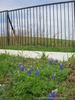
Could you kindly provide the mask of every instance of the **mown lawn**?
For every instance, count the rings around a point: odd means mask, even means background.
[[[45,56],[44,54],[41,59],[26,59],[22,57],[17,56],[17,57],[6,55],[0,55],[0,100],[35,100],[39,99],[40,100],[42,99],[47,100],[51,100],[50,97],[57,98],[62,97],[62,100],[69,100],[67,99],[71,94],[71,98],[74,98],[73,100],[75,99],[74,97],[73,97],[75,94],[75,85],[73,85],[69,76],[71,72],[70,73],[69,63],[73,65],[75,61],[70,59],[68,62],[58,62],[58,60],[55,60],[55,61],[51,59],[48,60]],[[51,94],[54,93],[53,95]],[[57,100],[59,100],[58,98]],[[52,92],[53,91],[55,92]]]

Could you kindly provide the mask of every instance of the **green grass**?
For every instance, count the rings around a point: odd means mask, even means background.
[[[12,37],[14,38],[10,37],[10,43],[8,46],[6,37],[2,37],[0,40],[0,48],[5,49],[9,49],[22,50],[26,50],[41,51],[49,51],[64,52],[75,52],[75,41],[69,40],[64,41],[66,40],[54,39],[47,38],[49,39],[45,38],[38,38],[38,39],[35,37],[36,38],[32,37],[34,38],[22,37],[16,37],[16,41],[14,37]]]
[[[45,51],[54,52],[52,51],[57,52],[75,52],[75,49],[73,48],[66,48],[60,47],[62,48],[58,47],[59,48],[51,47],[44,46],[36,45],[27,45],[23,46],[8,46],[4,49],[9,49],[13,50],[11,49],[16,50],[22,50],[35,51]]]
[[[43,55],[41,59],[30,59],[28,58],[26,59],[22,57],[17,56],[17,57],[6,55],[2,55],[4,54],[0,55],[0,83],[1,81],[0,85],[6,84],[5,85],[7,86],[7,90],[6,91],[2,90],[1,85],[0,87],[0,99],[2,96],[2,99],[0,100],[10,100],[11,97],[11,100],[34,100],[38,97],[42,97],[44,96],[48,97],[49,93],[54,89],[58,89],[58,93],[62,94],[63,96],[65,95],[69,95],[66,93],[70,92],[70,86],[72,91],[72,88],[74,93],[74,87],[72,87],[72,85],[68,80],[67,78],[70,72],[70,69],[66,67],[69,66],[64,64],[67,62],[63,62],[63,68],[62,72],[60,71],[59,66],[60,62],[57,63],[57,65],[53,59],[52,65],[49,64],[49,60]],[[21,72],[18,67],[18,64],[22,64],[23,66],[27,66],[27,69],[25,71]],[[28,70],[28,68],[29,70],[32,65],[34,69],[33,71],[29,76],[27,72]],[[39,74],[37,78],[35,75],[35,73],[38,66],[39,72]],[[54,82],[51,77],[54,73],[56,77],[56,79]],[[9,80],[6,79],[10,78],[9,79]],[[62,99],[65,100],[67,99]],[[65,85],[64,83],[65,81]]]

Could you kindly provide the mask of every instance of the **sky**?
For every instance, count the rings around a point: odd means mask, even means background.
[[[25,7],[35,5],[44,4],[53,2],[57,2],[68,1],[72,1],[70,0],[0,0],[0,11],[12,9]]]

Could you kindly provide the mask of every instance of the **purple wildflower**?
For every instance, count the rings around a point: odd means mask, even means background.
[[[63,64],[61,62],[60,67],[61,72],[63,68]]]
[[[55,92],[51,92],[51,95],[54,99],[56,97]]]
[[[37,77],[39,74],[39,72],[38,67],[35,74]]]
[[[21,67],[22,65],[23,64],[18,64],[18,67]]]
[[[53,100],[52,95],[51,97],[51,93],[50,95],[49,93],[48,100]]]
[[[50,59],[49,62],[49,64],[52,64],[52,59]]]
[[[22,64],[19,64],[18,66],[20,71],[23,71],[23,67]]]
[[[55,78],[55,74],[52,75],[52,80],[55,81],[56,77]]]
[[[55,92],[51,92],[49,95],[48,100],[54,100],[56,97]]]
[[[57,65],[58,61],[57,58],[55,62],[56,62]]]
[[[28,73],[29,74],[31,74],[31,70],[29,68]]]

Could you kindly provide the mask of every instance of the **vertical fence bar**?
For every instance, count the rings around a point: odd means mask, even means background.
[[[40,22],[40,17],[39,10],[40,8],[38,6],[38,46],[40,43],[40,23],[39,20]]]
[[[13,43],[13,33],[11,28],[10,26],[10,30],[11,38],[11,46]],[[10,14],[10,18],[11,22],[13,22],[12,19],[12,11]]]
[[[58,15],[58,5],[56,6],[57,16],[57,46],[58,48],[59,39],[58,41],[59,37],[59,29],[58,20],[59,22]]]
[[[40,28],[39,30],[40,40],[39,38],[40,42],[40,46],[41,44],[41,8],[39,6],[39,24]]]
[[[74,31],[73,33],[74,30],[73,29],[74,24],[73,26],[73,3],[71,4],[72,10],[72,48],[74,48],[74,44],[73,35]]]
[[[49,13],[50,21],[50,44],[49,44],[51,48],[52,44],[51,37],[51,6],[49,6],[49,11],[50,9]]]
[[[44,16],[44,5],[43,7],[43,47],[45,44],[45,36],[44,38],[45,31],[44,26],[45,28]]]
[[[46,40],[46,45],[48,48],[48,20],[47,9],[47,5],[46,8],[46,38],[45,36]]]
[[[70,20],[69,16],[70,18],[69,13],[69,2],[68,4],[68,33],[69,37],[68,35],[69,42],[68,45],[70,48]]]
[[[0,35],[0,50],[1,48],[1,34]],[[0,25],[1,23],[1,12],[0,14]],[[0,29],[0,33],[1,33],[1,29]],[[0,27],[1,28],[1,25]]]
[[[36,20],[37,24],[37,29],[36,27],[37,31],[37,46],[38,44],[38,8],[36,6],[36,18],[37,22]]]
[[[10,38],[9,29],[9,20],[8,19],[9,15],[7,10],[7,16],[6,14],[7,20],[7,24],[6,22],[7,26],[7,43],[9,46],[10,42]]]
[[[22,38],[22,47],[23,45],[23,40],[24,42],[23,33],[23,19],[24,21],[23,16],[23,11],[21,9],[21,25],[22,35],[21,40]]]
[[[16,36],[16,33],[14,33],[14,31],[16,32],[16,11],[14,11],[14,23],[12,24],[12,22],[11,22],[11,25],[12,25],[13,29],[11,28],[13,32],[13,38],[14,38],[14,47],[15,47],[15,45],[17,44],[17,36]],[[16,39],[15,38],[16,37]],[[14,30],[14,31],[13,31]]]
[[[4,49],[6,45],[5,44],[5,24],[3,24],[4,36],[3,34],[4,40]],[[3,23],[5,23],[5,13],[4,11],[3,18]]]
[[[15,14],[16,12],[16,18],[15,16],[16,22],[16,33],[17,45],[18,48],[18,21],[17,10],[16,10]]]
[[[5,48],[5,42],[4,33],[5,35],[4,26],[4,11],[3,13],[3,48]]]
[[[32,22],[31,17],[32,19],[31,14],[31,7],[30,9],[30,45],[32,45]]]
[[[16,10],[16,30],[17,34],[16,32],[17,36],[17,46],[18,48],[19,41],[18,30],[18,15]]]
[[[75,1],[74,3],[74,42],[75,40]],[[75,48],[75,41],[74,43],[74,50]]]
[[[29,9],[27,9],[27,45],[29,45]]]
[[[65,48],[66,46],[66,23],[65,12],[65,3],[64,5],[64,27],[65,39]]]
[[[20,36],[21,46],[22,48],[22,10],[20,10],[20,33],[21,31]]]
[[[10,45],[12,45],[12,31],[11,28],[10,28],[10,36],[11,36],[11,39],[10,39]],[[11,12],[10,12],[10,20],[11,20]],[[10,26],[9,27],[10,27]]]
[[[40,45],[42,45],[42,34],[41,31],[42,33],[41,29],[42,25],[41,24],[41,6],[40,8]]]
[[[55,17],[54,8],[54,4],[53,6],[53,48],[55,45]]]
[[[46,30],[47,34],[46,32],[47,36],[46,39],[47,37],[47,44],[46,44],[48,48],[48,7],[46,5]]]
[[[11,24],[14,24],[14,11],[12,11],[12,21],[13,23]],[[12,34],[12,38],[13,44],[12,44],[14,47],[14,42],[13,31]]]
[[[25,41],[27,46],[27,9],[25,10],[26,12],[25,11],[26,15],[26,25],[25,23],[26,27],[26,32]]]
[[[19,31],[19,22],[20,24],[19,19],[19,11],[17,9],[17,23],[18,31],[17,29],[18,35],[18,48],[20,46],[20,42]]]
[[[1,14],[1,49],[2,47],[2,12]]]
[[[35,25],[34,30],[35,34],[34,32],[35,36],[34,34],[35,37],[34,39],[35,41],[35,46],[36,44],[36,28],[37,24],[36,17],[36,6],[34,9],[34,27]]]
[[[12,24],[14,24],[14,11],[12,11]],[[13,33],[12,31],[12,36],[13,46],[14,48],[14,38]]]
[[[19,35],[20,45],[21,47],[21,10],[19,10],[18,14],[19,12]]]
[[[24,43],[26,46],[26,10],[24,8]]]
[[[4,43],[3,38],[3,12],[2,15],[2,49],[3,47],[3,41]]]
[[[35,45],[35,22],[34,24],[35,19],[34,8],[33,9],[33,41],[34,43],[33,44]]]
[[[61,48],[62,46],[62,8],[60,3],[60,19],[61,31]]]

